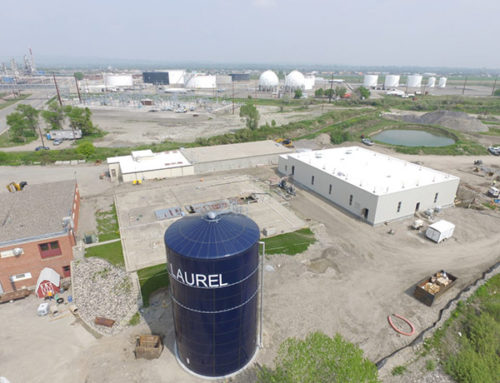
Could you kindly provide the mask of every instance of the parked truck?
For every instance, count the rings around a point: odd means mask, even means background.
[[[429,226],[426,231],[426,237],[437,243],[439,243],[446,239],[451,238],[454,232],[455,226],[453,223],[443,220],[441,220]]]

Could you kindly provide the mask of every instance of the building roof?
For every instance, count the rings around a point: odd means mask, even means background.
[[[267,140],[265,141],[250,142],[233,144],[210,146],[184,149],[183,152],[190,161],[194,163],[200,163],[218,161],[266,155],[274,154],[278,155],[292,152],[293,150],[285,147],[271,140]]]
[[[28,185],[21,191],[9,193],[2,193],[0,200],[0,245],[6,245],[34,240],[59,234],[64,234],[63,218],[71,216],[76,184],[75,179],[44,184]]]
[[[138,172],[151,171],[192,165],[181,152],[177,150],[165,152],[155,153],[148,149],[149,150],[133,151],[130,155],[107,158],[107,164],[116,163],[120,163],[121,174],[126,174]]]
[[[324,172],[336,178],[340,179],[375,195],[383,195],[432,184],[453,180],[458,180],[458,177],[390,156],[372,151],[361,147],[355,146],[297,153],[287,155]]]

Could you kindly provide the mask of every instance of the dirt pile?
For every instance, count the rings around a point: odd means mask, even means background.
[[[463,132],[485,132],[489,130],[483,123],[476,118],[470,116],[466,113],[462,112],[448,111],[442,110],[423,114],[420,116],[409,114],[400,116],[399,118],[407,122],[420,124],[437,125]]]

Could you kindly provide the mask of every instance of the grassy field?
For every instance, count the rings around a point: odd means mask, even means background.
[[[114,239],[120,238],[120,235],[115,206],[113,202],[109,210],[103,210],[96,212],[97,229],[98,233],[99,241],[102,242]]]
[[[109,244],[99,245],[87,248],[85,253],[85,257],[96,257],[101,258],[108,261],[116,266],[123,267],[124,263],[123,251],[121,241],[117,241]]]
[[[309,228],[305,228],[289,233],[283,234],[268,238],[263,239],[266,245],[266,254],[280,254],[295,255],[304,252],[312,244],[316,241],[313,232]]]
[[[169,281],[168,273],[166,269],[166,264],[162,264],[138,270],[137,272],[141,288],[141,292],[143,303],[145,307],[149,306],[149,298],[151,294],[160,289],[168,287]]]
[[[0,104],[0,109],[2,109],[14,104],[27,98],[31,95],[29,94],[24,94],[20,96],[19,97],[1,101]]]
[[[436,351],[446,373],[459,383],[497,383],[500,375],[500,275],[496,275],[479,288],[473,296],[464,302],[459,302],[456,309],[442,327],[436,331],[433,337],[425,341],[425,352],[432,350]]]
[[[24,143],[14,142],[11,139],[9,130],[8,130],[1,134],[0,135],[0,148],[5,147],[10,147],[17,146],[21,144],[26,144],[34,141],[40,138],[36,136],[30,137],[25,137],[26,141]]]

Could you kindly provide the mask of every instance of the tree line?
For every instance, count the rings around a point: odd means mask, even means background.
[[[7,124],[10,129],[10,140],[14,142],[23,143],[39,134],[42,135],[40,127],[40,115],[51,130],[58,130],[62,129],[66,120],[67,120],[71,129],[76,130],[81,130],[83,136],[88,136],[94,134],[99,133],[99,128],[93,124],[91,119],[92,114],[89,108],[83,108],[71,106],[60,106],[57,102],[53,101],[48,104],[47,110],[38,110],[30,105],[25,104],[21,104],[17,106],[15,111],[7,116]]]

